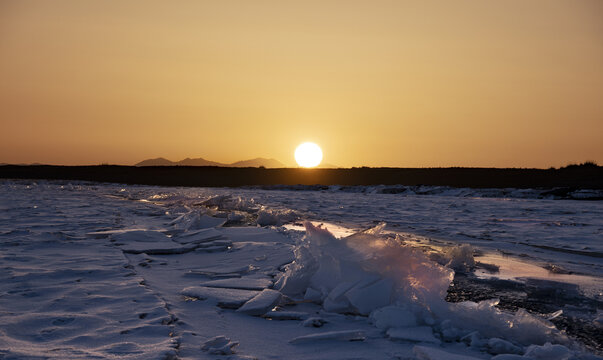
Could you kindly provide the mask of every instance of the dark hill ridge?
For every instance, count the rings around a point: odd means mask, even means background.
[[[0,178],[15,179],[57,179],[168,186],[233,187],[243,186],[288,185],[421,185],[481,188],[542,188],[603,189],[603,166],[581,166],[547,170],[541,169],[461,168],[369,168],[323,169],[283,168],[275,169],[244,167],[156,166],[145,166],[141,167],[105,165],[95,166],[33,166],[5,165],[0,167]]]
[[[285,168],[286,166],[282,163],[274,159],[258,158],[240,161],[229,164],[216,162],[204,159],[205,158],[187,158],[180,161],[174,162],[164,158],[161,157],[153,159],[147,159],[134,165],[139,167],[148,166],[207,166],[230,167],[254,167],[277,168]]]

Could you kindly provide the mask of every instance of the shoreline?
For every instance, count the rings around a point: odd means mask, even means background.
[[[557,189],[561,192],[580,190],[596,190],[603,189],[603,167],[582,167],[555,169],[447,168],[367,168],[323,169],[287,168],[278,169],[180,166],[155,166],[145,167],[110,165],[86,166],[21,165],[0,165],[0,179],[37,179],[95,181],[95,182],[166,186],[207,187],[283,186],[310,186],[314,185],[331,186],[373,186],[377,185],[430,186],[446,186],[456,188],[478,188]]]

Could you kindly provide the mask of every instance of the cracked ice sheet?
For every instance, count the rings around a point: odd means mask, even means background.
[[[35,355],[50,349],[58,349],[51,356],[58,358],[91,358],[95,356],[125,358],[159,358],[174,350],[180,359],[216,359],[201,350],[201,345],[215,336],[223,335],[241,344],[236,350],[239,355],[261,358],[332,359],[376,359],[409,358],[413,356],[412,343],[394,343],[368,322],[367,318],[324,313],[317,304],[303,303],[288,306],[283,310],[304,312],[324,319],[328,322],[320,328],[302,327],[300,320],[273,321],[221,309],[206,301],[187,301],[179,292],[184,288],[198,285],[213,278],[202,274],[210,268],[217,273],[239,272],[239,276],[268,275],[276,273],[281,264],[291,261],[292,240],[278,231],[258,228],[219,228],[224,237],[234,242],[231,251],[169,255],[128,254],[124,257],[120,250],[107,239],[90,239],[85,233],[128,228],[146,230],[165,229],[174,218],[165,208],[115,195],[120,191],[115,185],[69,186],[46,184],[27,188],[23,185],[1,188],[0,199],[5,199],[0,226],[0,253],[3,269],[0,298],[0,355]],[[364,332],[367,337],[364,342],[332,341],[304,344],[289,344],[291,339],[323,332],[352,331]],[[445,344],[445,351],[485,358],[484,354],[473,352],[460,343]],[[160,190],[151,187],[137,187],[141,192],[152,193]],[[178,349],[173,349],[173,339],[179,342]]]
[[[219,229],[225,236],[233,241],[233,250],[215,253],[191,253],[175,255],[128,255],[132,263],[145,265],[136,265],[136,270],[145,280],[148,287],[170,305],[170,311],[179,319],[174,326],[180,340],[178,355],[181,359],[218,359],[200,348],[207,341],[218,336],[224,336],[239,344],[235,349],[237,355],[268,359],[294,358],[299,359],[385,359],[412,358],[414,342],[393,343],[379,330],[369,323],[368,318],[326,313],[318,305],[310,303],[287,304],[282,310],[296,312],[295,320],[272,321],[261,317],[246,315],[231,309],[223,309],[217,306],[216,297],[228,296],[228,289],[204,287],[214,274],[240,274],[232,280],[217,283],[222,285],[230,283],[237,288],[248,279],[250,285],[257,279],[266,279],[284,259],[291,260],[291,239],[275,230],[251,227]],[[300,342],[291,340],[305,336],[319,335],[326,333],[345,334],[359,331],[366,335],[366,340],[359,342],[336,336],[330,339],[328,335],[320,341]],[[303,326],[302,318],[311,315],[327,320],[321,328]],[[208,300],[186,298],[181,294],[184,289],[203,291]],[[456,352],[472,354],[464,347],[454,343],[452,347]],[[265,258],[257,259],[258,254],[269,254]]]
[[[139,359],[154,358],[174,351],[175,340],[169,336],[172,329],[162,324],[170,318],[164,302],[147,289],[139,284],[143,279],[124,266],[128,264],[121,251],[101,244],[82,244],[46,243],[36,246],[1,247],[3,270],[0,274],[0,355],[20,357],[47,356],[60,358],[117,356],[126,359]]]
[[[292,250],[287,237],[272,230],[253,228],[239,228],[235,231],[239,246],[228,252],[212,253],[194,253],[154,256],[127,254],[133,264],[145,263],[145,266],[135,265],[136,270],[144,279],[149,288],[170,304],[170,311],[179,319],[174,326],[180,340],[178,356],[183,359],[215,359],[215,356],[201,350],[201,345],[206,341],[217,336],[223,335],[240,344],[236,349],[238,355],[262,358],[291,358],[293,353],[295,359],[341,359],[345,358],[368,359],[390,359],[393,353],[412,356],[412,344],[395,344],[388,340],[364,318],[331,314],[320,314],[329,322],[320,329],[303,327],[300,320],[273,321],[236,312],[230,309],[222,309],[216,306],[215,295],[207,300],[186,299],[181,293],[183,289],[208,291],[199,285],[211,279],[209,270],[226,273],[241,271],[241,277],[232,284],[237,285],[246,278],[255,279],[267,273],[271,273],[284,257],[289,258]],[[369,336],[363,343],[336,340],[326,340],[316,344],[290,344],[289,340],[303,336],[329,331],[346,331],[361,330]],[[304,314],[314,314],[322,310],[315,304],[302,303],[286,308]],[[259,252],[273,254],[261,260],[253,260]],[[206,270],[206,276],[200,271],[198,275],[187,275],[187,270]],[[259,241],[259,235],[267,236],[274,241],[267,242]],[[226,289],[214,288],[209,291],[221,291]],[[249,264],[253,270],[248,274]]]

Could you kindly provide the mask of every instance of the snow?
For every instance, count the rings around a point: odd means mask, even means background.
[[[266,191],[250,189],[197,189],[54,182],[4,182],[0,184],[0,349],[0,358],[241,359],[285,358],[302,359],[499,359],[593,359],[593,348],[586,348],[551,322],[600,301],[600,257],[516,245],[521,241],[560,248],[568,236],[576,239],[564,249],[592,254],[600,253],[601,205],[595,202],[581,203],[532,200],[473,199],[450,195],[404,196],[374,193]],[[480,269],[479,261],[497,261],[500,276],[508,276],[506,264],[512,264],[519,274],[508,278],[544,292],[576,297],[575,307],[551,308],[541,313],[499,307],[497,299],[451,303],[444,300],[456,270],[469,276]],[[521,260],[536,268],[543,262],[570,271],[580,269],[584,275],[554,273],[555,282],[539,280],[515,264]],[[514,254],[525,252],[529,257],[508,259],[488,257],[493,246]],[[583,323],[600,330],[601,313],[592,308]],[[468,237],[459,233],[478,236],[487,228],[493,240]],[[399,219],[386,226],[378,220]]]

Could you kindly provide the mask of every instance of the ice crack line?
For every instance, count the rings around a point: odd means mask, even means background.
[[[168,326],[169,330],[168,335],[172,344],[173,352],[169,352],[165,354],[164,360],[175,360],[179,359],[179,354],[181,343],[181,339],[176,330],[176,325],[180,319],[171,311],[171,305],[165,298],[149,285],[145,276],[136,270],[136,266],[147,267],[150,259],[146,259],[146,261],[135,263],[136,261],[130,258],[126,252],[122,251],[122,253],[127,263],[125,267],[133,272],[131,276],[138,276],[141,280],[137,283],[141,286],[155,298],[160,302],[162,308],[168,315],[162,317],[159,323],[164,326]],[[138,316],[140,320],[146,319],[149,315],[149,313],[141,312]]]

